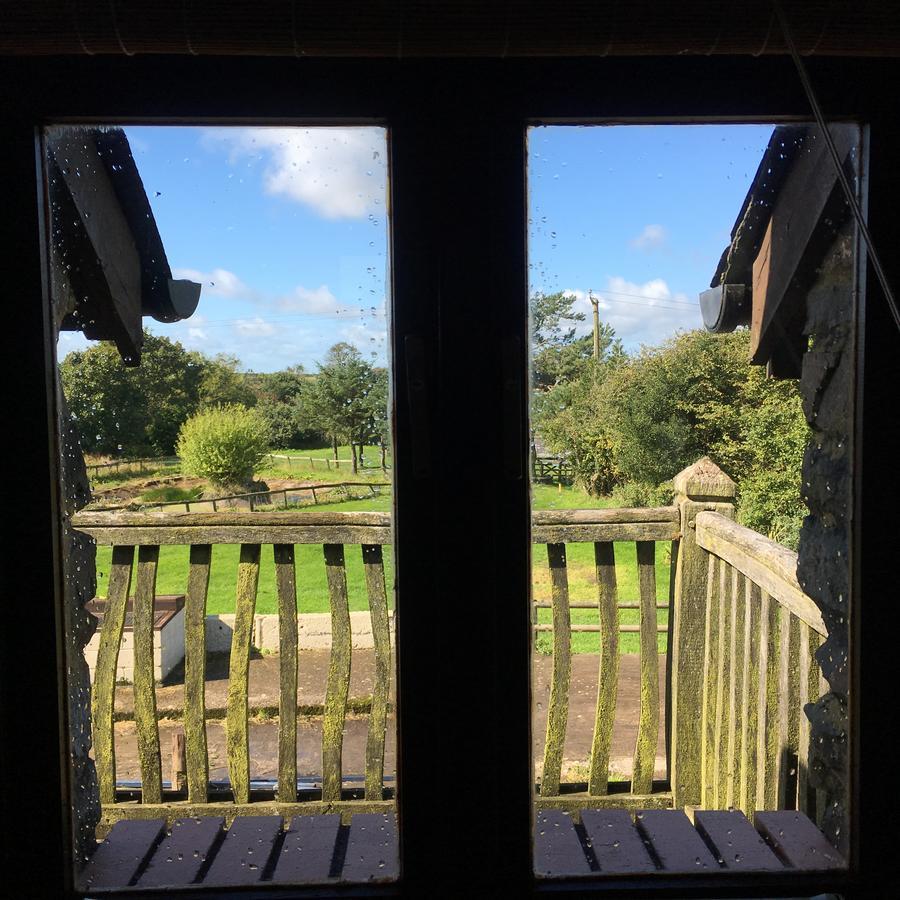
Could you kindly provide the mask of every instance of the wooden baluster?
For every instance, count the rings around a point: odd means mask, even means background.
[[[208,798],[208,759],[205,720],[205,665],[206,661],[205,620],[211,560],[211,545],[207,544],[191,545],[187,591],[184,614],[185,668],[184,703],[187,781],[189,801],[193,803],[206,803]]]
[[[327,681],[323,727],[323,751],[322,755],[323,781],[322,799],[326,801],[336,801],[341,799],[342,779],[342,746],[351,668],[351,634],[344,552],[343,544],[324,544],[324,553],[331,611],[332,643]]]
[[[297,798],[297,727],[298,632],[295,557],[294,545],[289,544],[281,545],[275,544],[273,548],[279,621],[280,680],[279,701],[279,752],[277,797],[280,802],[295,802]]]
[[[745,577],[736,569],[732,569],[731,587],[729,652],[728,670],[729,674],[729,682],[727,726],[727,746],[725,762],[725,808],[734,808],[739,790],[741,754],[742,750],[741,735],[745,707],[742,705],[743,691],[743,637],[745,608],[743,603]]]
[[[636,541],[640,602],[640,715],[633,764],[632,792],[636,794],[649,794],[652,788],[659,724],[658,644],[657,627],[655,555],[655,542],[649,541]]]
[[[777,718],[776,723],[777,757],[777,809],[787,809],[792,805],[788,793],[788,756],[790,749],[791,708],[796,699],[796,694],[791,692],[791,654],[792,632],[796,630],[791,615],[787,609],[779,605],[778,613],[779,621]]]
[[[600,637],[600,653],[596,715],[592,744],[589,777],[589,794],[594,795],[604,795],[608,793],[610,748],[616,708],[619,666],[619,614],[614,547],[612,542],[595,543],[595,562],[597,575]]]
[[[115,774],[114,719],[115,689],[118,660],[124,626],[127,601],[131,581],[134,552],[134,546],[114,546],[107,590],[107,598],[100,638],[92,692],[93,728],[93,749],[98,778],[101,804],[115,804]]]
[[[155,690],[154,661],[154,607],[156,579],[160,546],[139,546],[138,553],[137,582],[133,603],[134,669],[133,687],[134,691],[134,716],[142,783],[142,803],[161,803],[162,797],[161,761]]]
[[[387,708],[390,680],[390,662],[391,658],[390,629],[386,594],[382,547],[378,545],[362,545],[362,551],[375,654],[375,680],[366,747],[366,776],[365,799],[370,800],[383,800],[385,738],[386,734]]]
[[[729,673],[725,657],[729,647],[731,629],[729,620],[730,616],[730,601],[729,594],[732,567],[728,563],[721,562],[719,572],[718,599],[718,638],[716,642],[716,687],[714,737],[713,792],[712,809],[723,809],[725,796],[725,776],[727,765],[727,714],[726,705],[729,693]]]
[[[781,608],[767,593],[763,592],[763,608],[761,638],[766,637],[760,662],[760,692],[761,696],[757,769],[757,810],[776,810],[778,798],[778,773],[780,748],[778,731],[779,709],[779,668],[782,621]]]
[[[701,807],[710,808],[713,801],[715,729],[716,713],[716,697],[717,655],[719,635],[719,570],[725,565],[716,557],[709,553],[704,647],[701,718]]]
[[[259,544],[241,544],[237,581],[235,613],[231,647],[226,715],[226,738],[228,765],[233,795],[236,803],[249,803],[249,749],[248,716],[249,661],[252,642],[255,607],[258,583],[261,548]]]
[[[556,796],[559,792],[563,751],[567,725],[568,709],[568,698],[571,664],[571,629],[565,544],[547,544],[548,562],[550,570],[553,618],[553,666],[548,711],[546,738],[541,788],[541,796]]]
[[[749,818],[755,810],[756,790],[756,760],[759,705],[759,668],[760,588],[745,578],[744,646],[743,657],[742,704],[743,712],[741,734],[741,763],[738,805]]]
[[[815,682],[811,684],[811,677],[815,672],[811,652],[814,648],[812,638],[819,636],[804,622],[799,622],[799,689],[798,704],[797,785],[797,809],[815,819],[815,811],[810,802],[808,778],[810,722],[803,707],[815,698],[811,695],[816,689],[817,673],[815,673]]]

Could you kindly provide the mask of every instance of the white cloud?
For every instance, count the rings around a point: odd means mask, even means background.
[[[627,349],[635,349],[643,344],[657,344],[681,330],[689,330],[701,327],[699,305],[684,293],[673,293],[664,279],[656,278],[641,284],[631,282],[620,276],[609,277],[605,290],[593,290],[594,297],[599,299],[601,321],[611,325]],[[569,288],[565,293],[576,298],[575,310],[585,314],[585,319],[577,328],[578,333],[586,334],[592,331],[592,307],[586,290]]]
[[[327,219],[362,218],[383,208],[386,194],[385,145],[384,130],[372,127],[323,127],[319,128],[244,128],[216,129],[207,139],[211,145],[228,145],[232,162],[248,156],[265,162],[263,177],[266,193],[279,195],[308,206]]]
[[[251,320],[240,319],[235,322],[234,327],[238,334],[245,337],[262,337],[269,336],[275,333],[275,326],[258,316]]]
[[[188,336],[191,341],[197,343],[206,342],[208,338],[207,332],[200,328],[192,327],[188,329]]]
[[[337,299],[327,286],[323,284],[315,289],[309,289],[299,284],[288,296],[280,299],[278,303],[279,308],[285,311],[322,315],[336,315],[339,311],[339,305]]]
[[[188,268],[174,268],[173,273],[173,279],[187,279],[201,284],[201,299],[204,294],[228,297],[248,297],[252,292],[236,274],[223,268],[216,268],[209,272]]]
[[[648,224],[643,229],[640,234],[631,241],[630,245],[639,250],[652,250],[660,248],[667,241],[667,232],[663,225],[657,224]]]

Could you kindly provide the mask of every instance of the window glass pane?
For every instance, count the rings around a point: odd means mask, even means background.
[[[65,605],[76,880],[84,888],[386,881],[397,877],[394,691],[391,448],[388,410],[386,130],[380,128],[58,127],[45,131],[53,316],[57,328],[63,465]]]
[[[847,671],[856,266],[855,226],[821,133],[814,126],[707,126],[533,127],[528,142],[530,298],[532,336],[533,712],[535,780],[534,869],[538,878],[844,867],[848,848]],[[856,178],[859,138],[857,127],[843,124],[830,131],[843,164]]]

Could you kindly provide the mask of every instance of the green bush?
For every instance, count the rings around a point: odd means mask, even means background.
[[[252,479],[253,473],[269,447],[269,434],[267,424],[258,411],[236,404],[214,406],[196,414],[186,421],[179,432],[177,450],[186,472],[207,479],[218,487],[246,486]]]
[[[674,494],[671,482],[664,482],[658,485],[647,482],[628,481],[617,485],[612,492],[612,498],[615,506],[623,508],[669,506],[673,503]]]

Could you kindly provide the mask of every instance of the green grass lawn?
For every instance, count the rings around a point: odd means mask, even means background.
[[[329,604],[322,545],[298,545],[296,549],[298,604],[299,612],[328,612]],[[213,550],[207,610],[209,614],[233,613],[239,550],[239,546],[217,545]],[[568,544],[567,556],[570,596],[573,601],[594,601],[597,595],[592,544]],[[187,581],[189,547],[165,546],[161,548],[156,593],[163,594],[184,594]],[[533,492],[533,507],[539,509],[602,508],[612,505],[607,499],[592,498],[576,488],[536,485]],[[620,542],[615,545],[619,599],[623,602],[636,602],[639,597],[634,542]],[[348,588],[351,611],[363,611],[368,609],[360,547],[349,544],[346,549]],[[258,613],[277,613],[271,545],[263,547],[256,609]],[[533,595],[538,600],[550,600],[550,586],[546,550],[543,545],[533,545]],[[350,511],[355,510],[391,511],[391,497],[386,494],[376,498],[317,505],[316,510]],[[670,545],[658,542],[656,550],[657,598],[660,602],[668,601],[670,569]],[[112,548],[97,547],[98,595],[105,596]],[[600,642],[598,633],[574,633],[572,640],[573,652],[597,652]],[[572,610],[572,624],[598,624],[598,617],[594,610]],[[620,649],[625,653],[638,651],[638,635],[621,634]],[[391,547],[385,547],[385,573],[389,591],[394,579]],[[537,650],[550,653],[552,643],[551,632],[537,634]],[[620,610],[622,624],[639,624],[638,610]],[[538,610],[539,623],[551,623],[551,609]],[[659,624],[667,624],[667,610],[659,610]],[[660,650],[665,648],[665,635],[659,635]]]

